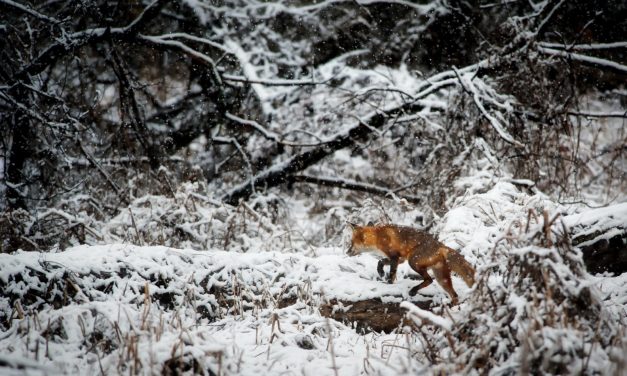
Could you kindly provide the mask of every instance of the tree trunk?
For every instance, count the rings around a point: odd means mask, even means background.
[[[7,146],[6,173],[5,177],[7,185],[7,207],[9,210],[22,209],[26,209],[27,205],[24,197],[20,190],[22,184],[26,185],[28,178],[23,171],[28,158],[33,156],[34,146],[36,142],[35,133],[26,113],[22,110],[18,109],[13,116],[11,124],[8,127],[9,137],[6,138],[13,141]],[[16,95],[25,94],[22,89],[22,93]]]

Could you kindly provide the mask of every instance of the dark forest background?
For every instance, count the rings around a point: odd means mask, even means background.
[[[54,245],[102,241],[98,229],[128,208],[135,200],[152,195],[174,197],[183,184],[193,183],[193,191],[216,204],[236,209],[256,197],[269,211],[280,212],[284,197],[310,197],[323,210],[328,200],[361,203],[365,197],[395,196],[422,207],[426,217],[445,213],[452,199],[460,193],[452,183],[477,165],[476,154],[488,155],[499,168],[490,173],[514,178],[521,187],[538,189],[561,202],[581,202],[592,189],[597,203],[610,203],[625,193],[625,132],[599,147],[594,141],[607,122],[624,122],[627,32],[624,1],[306,1],[13,1],[0,0],[0,229],[3,250],[45,249]],[[347,150],[346,158],[332,157],[339,150]]]

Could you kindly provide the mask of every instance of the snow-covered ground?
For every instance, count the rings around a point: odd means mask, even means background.
[[[376,260],[368,257],[348,258],[340,248],[320,249],[317,258],[291,253],[264,252],[237,253],[213,250],[199,251],[125,245],[103,246],[82,246],[51,254],[20,253],[13,255],[0,255],[1,282],[5,295],[2,300],[3,322],[10,315],[18,315],[9,304],[10,299],[18,296],[21,304],[38,310],[31,314],[23,307],[25,319],[13,318],[11,328],[2,335],[0,362],[18,364],[39,364],[46,369],[67,373],[96,374],[102,368],[106,373],[118,371],[121,358],[137,356],[142,365],[156,374],[166,359],[183,354],[193,357],[216,372],[251,375],[260,373],[333,374],[333,366],[342,374],[358,374],[369,369],[376,369],[388,374],[414,370],[421,365],[407,356],[406,337],[398,334],[359,334],[348,326],[321,316],[315,306],[328,299],[357,300],[379,297],[401,302],[416,281],[401,278],[392,285],[379,280],[376,271]],[[43,295],[62,301],[67,293],[73,304],[55,308],[38,299]],[[47,291],[48,287],[38,275],[50,281],[55,279],[74,291]],[[122,345],[108,354],[93,352],[99,343],[107,342],[109,347],[121,340]],[[434,294],[446,300],[443,292],[433,285],[423,291],[427,295]],[[296,303],[283,308],[277,299],[295,297]],[[221,301],[220,289],[226,289],[223,295],[235,297],[230,302]],[[137,344],[126,343],[125,336],[137,337]],[[93,339],[97,332],[104,333],[105,338]],[[463,282],[456,287],[464,297]],[[36,294],[38,302],[31,302]]]
[[[602,346],[584,345],[588,363],[573,361],[573,367],[595,372],[624,363],[625,325],[627,302],[627,275],[579,275],[580,257],[570,268],[555,263],[564,255],[548,247],[524,245],[534,242],[543,220],[529,220],[529,210],[564,214],[566,224],[574,228],[584,218],[606,218],[603,212],[584,217],[552,204],[543,194],[529,195],[504,181],[485,191],[460,198],[436,227],[441,241],[458,250],[477,267],[479,283],[471,290],[456,276],[453,281],[461,302],[459,306],[449,307],[450,299],[435,282],[414,298],[407,294],[418,281],[407,277],[413,273],[406,264],[400,266],[396,284],[386,284],[376,273],[377,260],[370,256],[346,257],[344,244],[268,250],[269,235],[261,232],[258,239],[246,239],[247,252],[224,251],[217,248],[198,250],[124,244],[78,246],[56,253],[20,252],[0,255],[0,374],[159,374],[173,372],[256,375],[261,374],[294,375],[390,375],[428,373],[451,369],[430,367],[436,360],[430,358],[435,350],[443,362],[453,354],[440,340],[452,341],[456,349],[469,345],[449,333],[468,326],[471,318],[488,322],[504,317],[503,312],[512,311],[514,336],[532,331],[528,324],[546,308],[533,302],[557,298],[516,291],[503,268],[515,259],[545,258],[547,285],[564,286],[565,294],[574,294],[558,303],[565,306],[580,298],[582,290],[591,290],[591,305],[600,304],[599,321],[615,323],[603,328],[614,342]],[[389,334],[372,332],[363,334],[352,325],[322,316],[320,306],[335,299],[344,303],[380,297],[383,302],[402,303],[421,331],[413,331],[407,326]],[[512,368],[524,364],[525,345],[507,351],[505,343],[495,354],[513,354],[495,362],[503,366],[492,371],[510,373]],[[548,333],[576,338],[591,332],[564,324],[545,323],[553,332],[544,331],[545,352],[556,346]],[[483,290],[503,297],[503,306],[482,311]],[[627,223],[625,204],[613,206],[612,221]],[[433,312],[421,311],[410,302],[431,300]],[[484,336],[498,338],[493,331]],[[508,242],[512,248],[498,248]],[[295,216],[304,214],[295,207]]]

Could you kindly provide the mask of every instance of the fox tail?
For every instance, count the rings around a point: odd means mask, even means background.
[[[474,275],[475,271],[471,264],[457,251],[450,248],[447,257],[447,262],[450,269],[464,279],[465,283],[470,287],[474,284],[475,280]]]

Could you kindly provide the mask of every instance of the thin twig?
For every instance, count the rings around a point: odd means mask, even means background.
[[[335,187],[348,190],[359,191],[373,194],[388,197],[396,197],[395,190],[370,184],[357,182],[343,179],[326,178],[307,175],[293,175],[288,178],[291,182],[316,184],[324,186]],[[404,196],[398,195],[399,198],[405,199],[409,202],[417,204],[423,201],[415,196]]]
[[[126,197],[123,194],[121,190],[115,183],[107,173],[94,158],[91,154],[88,153],[81,141],[77,141],[81,150],[85,156],[100,173],[104,177],[107,182],[113,189],[116,193],[122,202],[127,205],[130,203]]]

